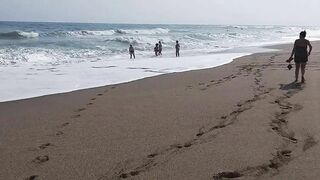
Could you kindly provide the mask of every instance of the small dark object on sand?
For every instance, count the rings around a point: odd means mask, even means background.
[[[238,172],[221,172],[214,176],[213,177],[214,180],[218,180],[226,178],[230,179],[234,178],[238,178],[242,176],[243,175]]]

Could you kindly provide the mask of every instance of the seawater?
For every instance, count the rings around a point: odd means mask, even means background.
[[[301,30],[307,30],[309,40],[316,40],[320,38],[320,27],[278,26],[210,25],[146,25],[112,24],[63,23],[10,22],[0,22],[0,101],[9,101],[57,93],[66,92],[105,85],[121,83],[162,74],[215,67],[231,62],[234,58],[260,51],[260,46],[291,42],[296,38]],[[163,56],[154,58],[153,47],[160,40],[163,45]],[[133,45],[136,51],[136,60],[128,60],[128,50],[129,44]],[[181,58],[174,58],[174,46],[177,39],[181,45]]]

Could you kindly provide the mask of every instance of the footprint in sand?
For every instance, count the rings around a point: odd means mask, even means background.
[[[34,180],[38,179],[39,176],[37,175],[33,175],[24,179],[25,180]]]
[[[131,176],[135,176],[139,175],[140,171],[132,171],[128,173],[123,173],[119,176],[121,179],[125,179]]]
[[[89,103],[87,104],[88,106],[93,105],[93,103]]]
[[[318,145],[318,140],[317,142],[313,136],[308,136],[306,140],[304,141],[303,150],[304,152],[315,146],[317,143]]]
[[[70,123],[68,122],[64,123],[60,126],[63,127],[70,125]]]
[[[186,143],[185,142],[184,147],[187,148],[192,146],[192,143],[190,142]]]
[[[303,109],[303,106],[299,104],[295,104],[293,108],[294,111],[299,111]]]
[[[290,150],[284,150],[278,153],[282,156],[288,157],[292,157],[291,156],[292,151]]]
[[[49,161],[49,156],[47,155],[43,155],[45,156],[39,156],[35,158],[32,162],[39,164]]]
[[[93,101],[97,99],[95,98],[90,99]]]
[[[227,127],[227,125],[222,124],[220,125],[214,126],[213,129],[221,129]]]
[[[75,118],[77,118],[82,117],[80,116],[82,115],[78,114],[70,117]]]
[[[103,96],[103,94],[97,94],[97,96]]]
[[[62,131],[59,131],[54,135],[59,136],[60,136],[64,134]]]
[[[125,173],[122,173],[119,177],[123,179],[125,179],[129,177],[129,175]]]
[[[157,156],[159,154],[155,153],[151,153],[153,154],[150,154],[146,157],[150,158],[153,158]]]
[[[54,145],[50,143],[46,143],[39,146],[40,149],[45,149],[49,147],[49,146],[53,146]]]
[[[213,179],[215,180],[219,180],[227,178],[228,179],[234,178],[238,178],[244,175],[240,174],[242,173],[236,172],[223,172],[219,173],[213,176]]]
[[[227,119],[228,116],[221,116],[221,119]]]
[[[80,108],[75,111],[76,112],[80,112],[86,110],[86,108]]]
[[[292,143],[296,143],[294,144],[298,143],[298,139],[297,139],[293,137],[288,137],[290,141],[291,139]]]
[[[243,103],[237,103],[237,107],[242,107],[243,105]]]
[[[183,145],[177,144],[173,144],[175,145],[171,145],[171,148],[176,148],[180,149],[183,148]]]
[[[205,133],[201,131],[202,132],[199,132],[195,135],[198,137],[200,137],[204,135]]]
[[[135,176],[139,174],[141,172],[137,171],[134,171],[130,172],[131,177],[132,176]]]

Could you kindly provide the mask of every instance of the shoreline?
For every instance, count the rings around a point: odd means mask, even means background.
[[[46,81],[47,77],[41,80],[38,80],[40,84],[44,84],[45,86],[40,86],[34,89],[26,89],[30,95],[24,95],[19,98],[14,98],[14,94],[12,98],[5,98],[0,103],[28,99],[50,95],[68,93],[83,90],[108,86],[116,85],[133,82],[135,81],[158,76],[175,73],[184,72],[195,70],[207,69],[221,66],[227,64],[231,62],[236,58],[245,55],[245,53],[221,53],[215,54],[199,56],[191,56],[176,58],[171,57],[169,58],[146,58],[138,60],[139,61],[122,60],[115,63],[103,62],[99,64],[92,64],[91,62],[87,62],[73,65],[81,69],[96,69],[96,72],[90,72],[95,75],[95,74],[100,73],[97,77],[99,83],[92,83],[96,85],[85,85],[91,83],[88,77],[90,77],[90,73],[86,74],[86,77],[82,74],[79,75],[82,77],[74,77],[69,79],[65,76],[64,79],[68,79],[66,82],[62,81],[60,83],[73,85],[72,79],[78,81],[79,78],[87,78],[80,86],[85,86],[78,88],[70,87],[65,88],[70,90],[62,90],[66,89],[62,87],[55,89],[54,87],[46,86],[47,82]],[[115,77],[108,79],[104,78],[112,73],[123,73],[126,75],[119,74],[119,78]],[[160,62],[159,67],[153,67],[153,63],[156,61]],[[108,71],[109,68],[115,68],[119,66],[119,70],[112,72],[114,70]],[[200,58],[204,64],[202,65],[195,61]],[[208,66],[206,63],[210,64],[211,58],[215,59],[215,62]],[[196,67],[188,66],[191,62],[200,67]],[[145,72],[141,73],[136,73],[135,70],[140,70]],[[28,83],[22,82],[22,84],[27,84],[32,83],[31,81]],[[3,94],[10,92],[11,91],[3,91]],[[57,79],[53,82],[59,82],[59,79]],[[171,70],[170,65],[174,66]],[[126,72],[125,73],[126,69],[131,69]],[[38,92],[44,89],[44,92]],[[48,67],[46,70],[51,71]],[[182,69],[174,69],[174,67]],[[26,86],[18,88],[22,89]],[[185,67],[183,63],[186,63]],[[69,74],[73,72],[70,68],[71,72]],[[24,77],[18,77],[21,79]],[[165,64],[164,66],[161,64]]]
[[[210,58],[215,59],[216,63],[217,64],[213,65],[210,59],[207,63],[212,65],[204,65],[197,64],[194,66],[204,66],[202,67],[186,67],[182,70],[173,70],[171,73],[169,69],[168,72],[155,69],[148,67],[151,65],[146,65],[146,67],[141,67],[138,65],[132,64],[128,64],[128,67],[131,68],[137,66],[136,70],[140,68],[155,74],[146,75],[138,75],[137,77],[129,78],[129,77],[119,80],[113,79],[107,80],[108,82],[100,77],[98,77],[100,83],[95,83],[95,85],[80,85],[84,87],[73,88],[75,87],[57,88],[51,87],[46,85],[45,79],[41,80],[38,80],[40,84],[45,84],[43,85],[33,85],[38,88],[32,89],[28,89],[23,86],[19,87],[15,87],[19,89],[24,89],[26,95],[18,95],[21,97],[15,97],[10,93],[13,87],[6,89],[1,93],[4,94],[9,93],[10,98],[2,98],[1,103],[24,100],[29,99],[40,97],[74,92],[76,91],[89,89],[122,84],[124,83],[128,83],[147,78],[169,74],[176,73],[199,70],[209,69],[225,65],[230,63],[239,58],[257,53],[262,53],[271,52],[278,49],[272,49],[276,46],[286,45],[288,44],[280,44],[282,43],[276,45],[260,46],[241,47],[229,50],[227,50],[211,54],[191,56],[182,57],[178,58],[169,57],[152,58],[144,58],[137,61],[151,61],[155,60],[164,61],[169,60],[168,68],[170,65],[170,63],[176,63],[176,60],[182,60],[183,63],[188,63],[189,59],[192,61],[197,61],[197,59],[209,59]],[[83,64],[75,64],[82,69],[87,69],[91,67],[102,70],[106,67],[116,67],[117,65],[106,62],[99,64],[95,64],[83,62]],[[64,82],[59,82],[65,84],[72,84],[72,77],[71,80]],[[21,84],[25,84],[27,86],[33,86],[31,85],[27,85],[33,82],[26,82],[22,81]],[[54,72],[56,68],[47,68],[48,72],[50,71]],[[102,75],[109,75],[105,72],[101,72]],[[221,61],[221,55],[225,55],[224,56]],[[69,79],[68,77],[64,77],[64,79]],[[29,69],[33,69],[33,67],[29,67]],[[30,75],[33,73],[29,73],[25,72]],[[59,81],[55,80],[57,84]],[[6,68],[10,68],[12,67],[3,67]],[[54,78],[53,76],[48,79]],[[22,79],[25,77],[19,77]],[[113,81],[119,81],[117,82],[111,82]],[[205,64],[206,60],[203,62]],[[66,75],[68,72],[65,72]],[[14,92],[15,94],[18,92]],[[17,67],[12,68],[14,69]],[[134,74],[131,75],[135,76]]]
[[[228,177],[237,177],[245,179],[316,179],[320,172],[313,168],[320,165],[318,160],[320,147],[318,144],[320,128],[318,120],[319,115],[319,72],[320,42],[313,42],[314,50],[307,67],[306,84],[293,84],[294,72],[287,70],[285,60],[290,55],[291,45],[282,45],[280,51],[254,54],[239,58],[228,64],[214,68],[163,75],[127,83],[40,97],[12,102],[0,103],[0,140],[1,144],[0,155],[0,179],[80,179],[162,179],[222,179]]]

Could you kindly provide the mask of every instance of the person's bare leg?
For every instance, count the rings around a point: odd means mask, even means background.
[[[296,64],[295,73],[295,80],[297,83],[298,80],[300,67],[300,63],[296,63],[295,66]]]
[[[301,73],[302,77],[301,78],[301,82],[304,83],[305,81],[304,75],[305,73],[306,63],[302,63],[304,64],[301,64]]]

